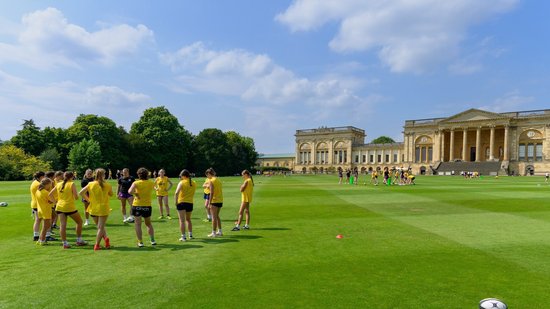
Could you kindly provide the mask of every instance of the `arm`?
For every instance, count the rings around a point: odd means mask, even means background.
[[[54,203],[56,202],[56,198],[55,194],[57,189],[55,188],[53,189],[49,192],[49,193],[48,197],[49,201]]]
[[[240,192],[244,192],[248,184],[248,181],[245,180],[244,182],[240,187]]]
[[[214,191],[214,187],[212,183],[213,182],[209,182],[209,186],[210,192],[208,201],[208,205],[210,205],[212,200]]]
[[[87,194],[86,194],[88,191],[88,186],[86,185],[85,187],[80,190],[79,194],[82,198],[83,199],[88,202],[89,202],[89,198]]]
[[[78,195],[76,189],[76,187],[73,183],[72,189],[72,193],[75,200],[79,199],[78,198]]]
[[[168,192],[171,188],[172,188],[173,184],[169,178],[168,177],[168,181],[169,185],[167,189]]]
[[[111,186],[109,189],[108,195],[111,196],[109,197],[113,196],[113,191]]]
[[[178,203],[178,197],[179,193],[181,190],[181,183],[179,183],[177,187],[175,192],[174,199],[176,206]]]
[[[130,195],[131,194],[135,196],[135,197],[139,198],[139,196],[137,192],[136,193],[136,188],[134,183],[132,183],[132,184],[128,191]]]

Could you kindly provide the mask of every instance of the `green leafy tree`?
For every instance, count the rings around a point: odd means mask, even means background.
[[[225,133],[231,152],[231,157],[227,160],[231,173],[234,174],[240,173],[242,170],[246,169],[251,170],[255,165],[258,157],[258,153],[256,152],[254,142],[252,138],[242,136],[236,132],[232,131],[229,131]]]
[[[22,129],[17,131],[16,135],[12,137],[11,141],[13,145],[22,149],[25,153],[36,156],[40,155],[40,153],[46,149],[42,132],[39,127],[37,127],[32,119],[28,120],[23,120]]]
[[[381,136],[375,139],[370,143],[374,144],[382,144],[395,143],[395,142],[392,138],[385,136]]]
[[[0,180],[17,180],[30,179],[34,173],[39,170],[45,171],[50,169],[50,165],[47,163],[31,155],[26,154],[23,149],[19,148],[14,145],[4,145],[0,147]]]
[[[110,168],[117,168],[124,165],[128,159],[125,153],[125,149],[129,149],[124,136],[126,132],[120,128],[110,119],[106,117],[94,115],[89,115],[80,114],[75,120],[72,126],[68,128],[67,135],[71,149],[76,144],[83,140],[88,139],[95,141],[99,144],[102,156],[98,157],[101,164],[95,166],[97,167],[101,165]]]
[[[52,163],[52,167],[57,170],[61,170],[65,169],[68,165],[68,156],[70,149],[74,144],[69,142],[67,129],[49,127],[45,127],[42,132],[43,132],[44,143],[47,151],[54,150],[59,154],[59,163],[57,164]]]
[[[207,168],[211,167],[215,169],[218,175],[232,175],[233,169],[231,161],[232,154],[226,133],[225,135],[220,129],[209,128],[202,131],[194,138],[193,143],[194,154],[193,155],[193,164],[195,171],[199,174],[203,173]]]
[[[133,123],[130,132],[133,152],[133,159],[137,159],[141,165],[153,169],[165,168],[169,175],[177,175],[182,168],[189,167],[190,159],[190,149],[192,136],[164,106],[152,108],[146,109],[143,114],[137,122]]]
[[[49,163],[52,169],[57,170],[63,170],[64,167],[61,162],[61,156],[59,152],[58,152],[56,148],[49,148],[47,149],[41,153],[39,158],[43,161]]]
[[[76,171],[79,175],[83,175],[86,169],[90,168],[93,169],[103,166],[103,162],[101,160],[101,150],[100,145],[98,142],[91,139],[85,139],[72,147],[69,153],[69,170]]]

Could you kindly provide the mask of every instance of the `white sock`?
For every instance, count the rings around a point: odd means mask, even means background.
[[[39,232],[33,232],[34,236],[39,236]]]
[[[189,237],[192,237],[192,232],[189,232]]]
[[[186,238],[185,234],[183,234],[180,236],[184,239],[186,239]]]
[[[51,236],[51,232],[46,232],[46,237],[50,237]]]
[[[125,215],[123,215],[124,220],[128,219],[127,218],[127,216]]]

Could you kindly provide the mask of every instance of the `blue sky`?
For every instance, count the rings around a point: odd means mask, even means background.
[[[105,115],[128,129],[148,107],[164,105],[178,118],[184,127],[195,134],[210,127],[236,131],[255,139],[257,151],[264,153],[293,152],[295,129],[352,125],[366,130],[367,142],[383,134],[402,142],[402,127],[406,119],[413,119],[450,116],[469,108],[480,108],[497,112],[550,108],[550,1],[518,0],[379,0],[213,1],[0,1],[0,112],[3,117],[0,139],[9,139],[19,129],[23,119],[34,119],[38,126],[68,127],[79,113]]]

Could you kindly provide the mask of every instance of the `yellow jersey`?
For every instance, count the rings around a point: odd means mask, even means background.
[[[241,201],[244,202],[251,203],[252,201],[252,196],[254,184],[251,178],[249,178],[245,180],[246,186],[243,192],[241,192]]]
[[[30,187],[31,199],[31,208],[36,209],[38,207],[36,199],[36,193],[40,184],[40,182],[36,180],[35,180],[31,183]]]
[[[180,190],[178,194],[177,203],[189,203],[193,204],[195,191],[196,191],[196,186],[197,186],[195,181],[191,181],[188,179],[182,179],[180,182]]]
[[[109,201],[110,195],[112,195],[112,187],[109,183],[105,182],[103,184],[103,189],[97,181],[93,181],[87,185],[89,196],[90,204],[88,208],[89,215],[100,216],[105,216],[109,215],[111,210],[110,208]]]
[[[155,179],[156,193],[157,196],[168,196],[168,193],[169,181],[168,177],[164,176],[165,177],[158,177]]]
[[[207,178],[204,183],[203,186],[206,185],[206,187],[204,187],[204,191],[203,189],[204,194],[210,194],[209,179]]]
[[[51,219],[52,217],[52,204],[54,204],[49,201],[49,193],[50,192],[45,189],[41,189],[43,190],[37,190],[36,193],[36,198],[38,213],[38,217],[44,219]]]
[[[56,197],[57,198],[56,211],[67,212],[72,212],[76,210],[75,201],[73,194],[73,189],[74,183],[71,181],[67,181],[63,189],[62,190],[63,182],[58,183],[55,187]]]
[[[223,203],[222,183],[221,182],[217,177],[213,177],[209,179],[211,184],[212,184],[213,190],[211,199],[211,203]]]
[[[134,198],[132,206],[146,207],[147,206],[152,207],[152,192],[154,188],[155,184],[151,181],[147,180],[138,180],[133,183],[135,190]]]

